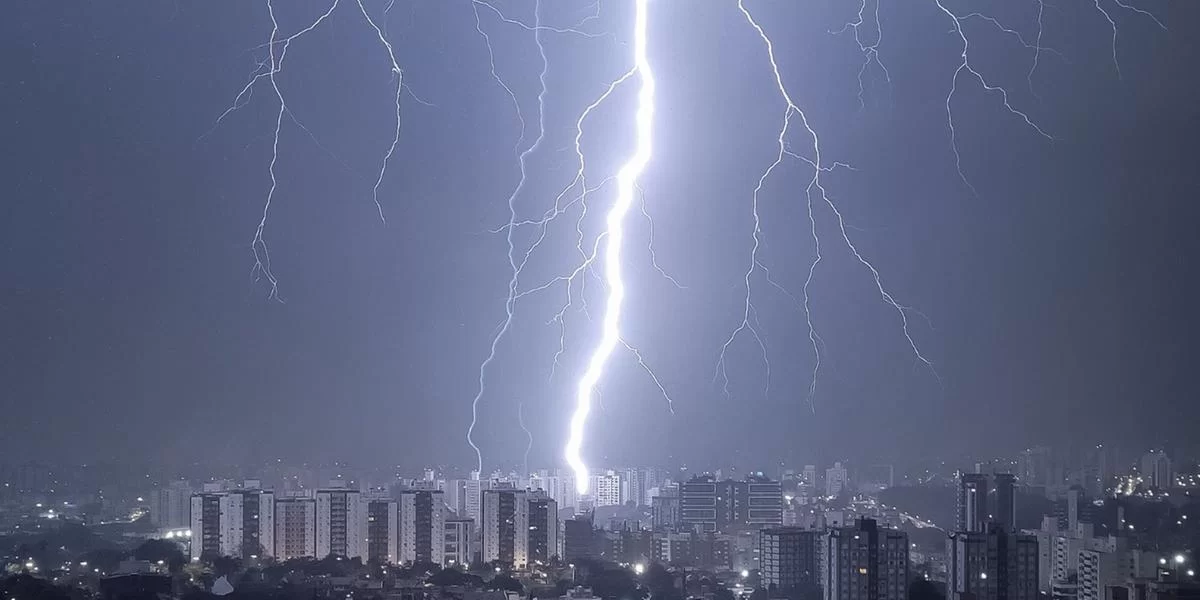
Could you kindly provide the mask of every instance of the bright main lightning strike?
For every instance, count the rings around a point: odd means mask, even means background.
[[[588,469],[580,453],[587,419],[595,389],[604,372],[605,367],[617,344],[621,342],[620,321],[625,289],[621,268],[621,256],[624,233],[624,220],[633,203],[637,181],[651,157],[652,150],[651,139],[653,118],[655,107],[655,83],[647,55],[647,0],[635,0],[635,15],[633,48],[635,69],[641,84],[637,99],[636,120],[636,148],[633,155],[620,169],[617,176],[617,196],[606,218],[606,231],[604,277],[608,292],[602,323],[602,336],[589,359],[586,370],[578,383],[575,409],[569,424],[569,437],[565,450],[566,461],[574,472],[577,490],[581,494],[587,493],[590,485]]]
[[[526,297],[562,284],[566,295],[564,304],[550,319],[548,324],[558,324],[559,344],[550,365],[550,377],[552,381],[566,347],[566,314],[579,300],[579,309],[588,315],[586,284],[589,276],[611,290],[594,269],[602,245],[611,241],[610,230],[602,231],[591,244],[585,243],[584,222],[588,214],[588,198],[606,187],[609,183],[620,180],[620,176],[609,176],[597,184],[589,183],[587,161],[582,145],[585,124],[593,113],[610,98],[618,87],[640,73],[638,63],[607,85],[603,92],[581,112],[574,125],[573,148],[577,167],[574,177],[555,197],[553,205],[536,218],[518,219],[515,201],[524,189],[529,176],[525,166],[526,159],[545,136],[546,51],[539,34],[546,32],[572,34],[585,38],[598,38],[607,36],[580,31],[579,27],[597,17],[594,12],[572,28],[544,26],[536,13],[534,25],[529,25],[507,16],[483,0],[473,0],[476,30],[487,46],[491,76],[512,100],[524,136],[527,124],[512,89],[496,71],[495,55],[490,38],[479,15],[492,13],[502,22],[533,32],[541,61],[537,132],[537,139],[521,152],[519,140],[516,159],[520,173],[518,184],[509,197],[509,222],[490,232],[506,234],[510,274],[504,317],[492,336],[488,355],[480,365],[477,392],[472,401],[472,421],[467,434],[468,442],[476,453],[478,468],[482,470],[483,455],[474,439],[479,404],[486,390],[486,372],[496,357],[499,343],[512,327],[517,303]],[[571,210],[578,210],[576,221],[576,251],[580,261],[571,272],[538,285],[522,289],[521,276],[532,256],[547,238],[550,224]],[[617,342],[629,352],[667,402],[668,408],[673,414],[673,403],[661,381],[649,367],[640,351],[618,335]],[[665,272],[658,263],[653,249],[653,225],[641,194],[641,213],[650,224],[648,248],[651,266],[676,287],[682,288],[678,281]],[[534,226],[536,232],[528,246],[519,251],[513,237],[517,229]],[[623,213],[629,210],[629,205],[617,204]],[[640,193],[635,174],[632,185]],[[598,399],[599,391],[593,383],[593,389]]]

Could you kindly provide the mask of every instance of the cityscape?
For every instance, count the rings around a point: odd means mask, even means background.
[[[292,465],[279,461],[195,480],[105,467],[48,468],[31,462],[0,469],[0,538],[14,543],[14,552],[0,558],[5,573],[38,575],[56,584],[112,594],[138,590],[167,594],[237,585],[245,592],[419,598],[483,594],[588,597],[671,597],[922,600],[940,598],[1096,600],[1191,597],[1200,590],[1195,553],[1200,540],[1200,472],[1197,455],[1160,447],[1137,454],[1097,445],[1080,452],[1036,446],[1009,457],[910,472],[897,471],[892,465],[843,462],[740,473],[731,468],[695,473],[683,468],[631,467],[596,470],[585,494],[580,494],[568,468],[452,477],[435,467],[411,474],[339,465]],[[262,478],[232,479],[257,467]]]
[[[1200,0],[129,0],[125,2],[10,2],[0,20],[0,455],[0,600],[1200,600],[1200,402],[1199,284]]]

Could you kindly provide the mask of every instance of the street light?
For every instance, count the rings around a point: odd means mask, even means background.
[[[1175,554],[1174,559],[1175,563],[1181,565],[1186,561],[1186,557],[1182,554]]]

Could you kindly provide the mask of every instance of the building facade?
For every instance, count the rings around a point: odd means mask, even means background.
[[[435,490],[402,490],[398,495],[398,533],[399,539],[398,550],[399,562],[404,563],[430,562],[440,565],[445,564],[445,536],[444,525],[446,517],[443,492]]]
[[[1031,535],[1013,533],[993,524],[987,532],[961,532],[952,534],[947,542],[947,561],[948,573],[947,600],[1039,600],[1039,563],[1037,538]]]
[[[443,556],[446,566],[459,565],[467,569],[475,559],[472,539],[474,524],[470,519],[459,517],[453,517],[445,519],[444,530]]]
[[[879,527],[873,519],[860,519],[854,525],[831,529],[826,540],[822,568],[822,584],[825,600],[906,600],[909,580],[909,547],[907,534],[898,530]]]
[[[316,503],[313,497],[285,497],[275,499],[275,557],[281,561],[299,558],[316,558]]]
[[[820,585],[820,556],[823,532],[790,527],[763,529],[759,535],[759,546],[760,576],[762,584],[769,592],[784,592]]]
[[[315,536],[317,559],[332,556],[364,559],[366,555],[365,538],[362,525],[367,520],[362,513],[363,507],[360,494],[357,490],[333,488],[316,491],[316,521]]]
[[[378,563],[387,564],[398,562],[400,554],[398,548],[399,533],[398,520],[398,503],[394,500],[383,498],[362,498],[363,507],[360,511],[360,516],[366,520],[363,525],[366,549],[365,560]]]

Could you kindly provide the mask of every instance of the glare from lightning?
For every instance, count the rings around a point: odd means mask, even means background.
[[[685,287],[659,265],[654,249],[654,227],[639,180],[651,158],[656,84],[647,54],[648,0],[634,0],[632,66],[611,82],[575,119],[573,145],[576,173],[540,214],[521,215],[517,204],[529,191],[529,158],[540,150],[547,135],[546,112],[548,58],[543,36],[556,33],[594,39],[612,36],[585,30],[584,25],[600,16],[600,2],[589,4],[589,13],[571,27],[543,25],[540,1],[535,0],[533,24],[509,16],[486,0],[471,0],[475,29],[486,47],[490,76],[508,97],[521,130],[512,150],[519,178],[507,197],[508,221],[491,232],[505,235],[509,272],[503,317],[491,335],[487,356],[480,364],[466,440],[477,456],[477,471],[483,472],[483,454],[474,438],[489,370],[506,335],[512,330],[518,303],[527,296],[562,286],[563,302],[546,323],[558,327],[558,345],[549,363],[549,380],[554,380],[567,348],[567,313],[575,308],[592,321],[588,289],[589,280],[601,290],[604,304],[599,315],[600,339],[588,350],[585,368],[576,385],[564,454],[580,494],[587,494],[591,482],[582,451],[592,403],[600,404],[601,384],[617,347],[625,349],[675,412],[672,398],[639,349],[625,338],[620,328],[626,293],[623,266],[627,227],[635,201],[648,226],[649,266],[678,289]],[[826,346],[814,322],[810,292],[830,241],[822,239],[821,219],[835,218],[841,244],[868,271],[883,302],[894,311],[913,357],[941,379],[911,333],[909,317],[925,315],[897,300],[883,282],[880,272],[855,246],[843,214],[827,190],[824,175],[850,165],[825,158],[817,131],[784,82],[773,39],[742,0],[736,0],[737,10],[763,43],[777,94],[783,102],[780,128],[774,138],[772,159],[759,174],[749,197],[752,226],[744,272],[739,269],[740,320],[721,344],[713,380],[731,398],[728,352],[743,333],[755,343],[765,369],[764,394],[771,394],[771,363],[757,305],[756,285],[764,284],[790,300],[804,316],[814,357],[807,399],[813,409]],[[971,61],[979,29],[969,29],[968,23],[984,24],[1033,54],[1025,79],[1035,99],[1034,78],[1045,53],[1065,61],[1063,54],[1043,44],[1045,0],[1036,0],[1036,25],[1032,35],[981,12],[954,13],[942,0],[932,1],[951,21],[950,32],[961,44],[945,100],[946,121],[957,175],[976,197],[979,193],[964,171],[954,108],[959,87],[974,79],[989,97],[999,99],[1007,115],[1046,140],[1055,140],[1007,90]],[[350,167],[321,144],[290,109],[280,79],[291,44],[321,26],[339,7],[339,0],[294,34],[282,35],[273,0],[265,0],[272,26],[267,42],[256,48],[266,51],[248,80],[204,137],[216,130],[229,115],[247,105],[260,84],[268,85],[279,108],[274,113],[268,188],[252,242],[253,276],[270,284],[270,299],[282,301],[264,234],[270,213],[279,193],[280,142],[285,117],[349,172]],[[794,167],[812,169],[804,189],[809,234],[815,250],[798,295],[779,283],[762,257],[764,219],[759,206],[778,170]],[[591,179],[582,142],[590,117],[622,87],[638,83],[633,121],[636,147],[616,174]],[[517,95],[497,69],[497,57],[486,22],[515,27],[531,34],[540,58],[537,123],[527,120]],[[878,72],[890,87],[893,77],[879,55],[884,29],[879,17],[882,0],[858,0],[856,15],[830,34],[852,36],[862,59],[857,72],[859,110],[867,106],[867,78]],[[390,141],[372,178],[371,196],[381,220],[386,223],[380,192],[401,139],[401,96],[408,88],[387,31],[386,17],[395,0],[387,1],[381,22],[372,17],[363,0],[353,0],[388,58],[394,83],[394,113],[389,121]],[[523,281],[523,270],[547,238],[552,225],[567,214],[574,217],[576,261],[569,271],[533,286]],[[1155,14],[1121,0],[1094,0],[1095,9],[1112,30],[1111,55],[1117,78],[1123,77],[1118,55],[1119,17],[1146,18],[1165,31],[1167,27]],[[598,234],[585,235],[592,199],[614,195]],[[517,420],[527,437],[523,466],[527,475],[534,436],[526,424],[523,401],[518,404]],[[518,243],[517,232],[528,227],[535,230],[528,243]],[[800,151],[792,148],[794,133],[803,138]]]
[[[622,274],[621,254],[624,235],[624,220],[633,203],[637,181],[650,159],[652,150],[651,139],[655,99],[655,82],[647,56],[647,0],[635,0],[635,20],[633,32],[634,67],[641,84],[637,99],[636,120],[636,148],[632,156],[620,169],[617,175],[617,195],[606,219],[606,234],[604,262],[604,280],[608,288],[602,324],[602,335],[589,360],[585,371],[578,384],[575,409],[569,424],[569,436],[565,450],[566,461],[573,471],[578,494],[586,494],[590,488],[589,471],[581,455],[585,427],[594,393],[612,353],[621,340],[620,327],[621,311],[625,293],[625,284]]]

